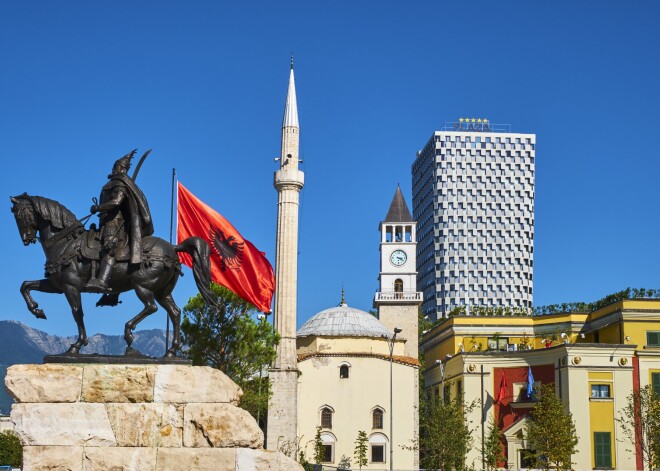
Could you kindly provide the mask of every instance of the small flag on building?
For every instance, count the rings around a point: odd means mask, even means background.
[[[496,402],[501,403],[501,402],[507,395],[507,383],[506,376],[504,371],[503,369],[502,374],[501,382]]]
[[[533,393],[534,377],[530,366],[528,368],[527,386],[526,395],[528,399],[533,399]]]
[[[211,248],[211,276],[213,281],[229,289],[264,313],[270,313],[275,282],[273,269],[263,253],[247,240],[222,216],[197,198],[178,181],[177,240],[180,242],[191,236],[198,236],[205,240]],[[188,254],[180,253],[179,257],[184,264],[191,266],[192,261]]]

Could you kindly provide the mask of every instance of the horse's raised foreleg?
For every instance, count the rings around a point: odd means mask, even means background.
[[[43,280],[24,281],[21,286],[20,291],[25,301],[30,312],[36,317],[40,319],[47,319],[44,311],[38,308],[38,303],[32,298],[31,293],[33,290],[42,292],[62,294],[62,291],[55,287],[49,279],[41,279]]]
[[[71,345],[67,352],[68,353],[76,354],[79,353],[81,347],[88,344],[84,322],[80,290],[76,287],[67,284],[64,289],[64,293],[72,311],[73,316],[78,328],[78,339],[75,343]]]
[[[158,308],[154,300],[154,293],[146,288],[140,286],[136,286],[135,291],[138,297],[144,303],[144,309],[132,319],[125,324],[124,337],[127,344],[127,354],[131,351],[131,345],[134,339],[132,332],[140,322],[150,315],[157,311]]]
[[[170,293],[169,295],[157,299],[158,303],[166,310],[173,327],[172,334],[172,344],[163,357],[169,358],[176,357],[176,353],[181,348],[180,331],[180,317],[181,311],[175,303]]]

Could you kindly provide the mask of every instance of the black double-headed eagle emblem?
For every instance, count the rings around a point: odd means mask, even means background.
[[[226,271],[227,269],[240,270],[241,265],[244,252],[244,242],[240,242],[233,236],[226,237],[224,233],[221,229],[212,227],[210,237],[211,235],[212,247],[213,249],[220,259],[220,266],[222,271]]]

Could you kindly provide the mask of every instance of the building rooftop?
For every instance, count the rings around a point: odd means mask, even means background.
[[[364,311],[350,307],[344,302],[338,306],[327,309],[318,313],[305,322],[297,332],[297,337],[314,336],[334,336],[361,337],[374,337],[378,338],[390,336],[390,334],[386,327],[374,316]]]

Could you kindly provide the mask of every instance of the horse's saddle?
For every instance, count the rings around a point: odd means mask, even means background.
[[[80,249],[81,254],[84,258],[92,260],[100,260],[102,247],[101,240],[101,233],[97,230],[95,225],[91,224],[89,230],[83,233]],[[129,259],[129,248],[126,240],[123,240],[115,250],[115,261],[125,261]]]
[[[80,248],[81,255],[87,259],[100,261],[102,248],[101,239],[101,234],[92,223],[88,231],[83,233]],[[130,250],[127,239],[124,239],[115,250],[115,260],[119,262],[130,260]],[[146,236],[143,240],[143,254],[147,256],[156,242],[154,238]]]

